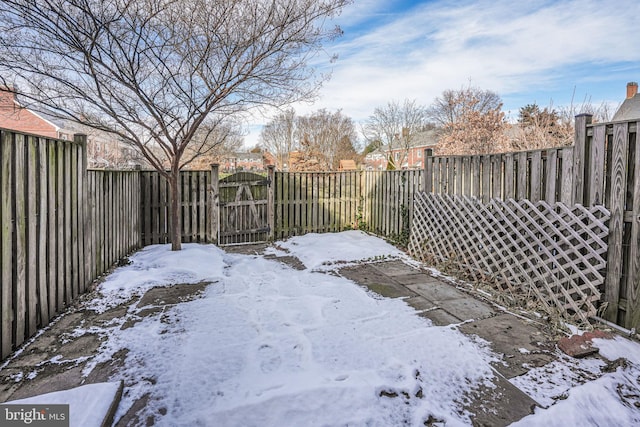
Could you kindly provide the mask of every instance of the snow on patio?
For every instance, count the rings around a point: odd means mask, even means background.
[[[447,426],[468,425],[470,414],[464,410],[466,393],[483,384],[488,385],[494,374],[489,363],[495,359],[484,342],[469,339],[454,327],[435,327],[401,300],[380,298],[348,280],[325,271],[348,262],[388,257],[405,258],[401,252],[378,238],[354,231],[336,234],[310,234],[279,243],[267,252],[279,254],[284,250],[299,258],[307,268],[299,271],[265,257],[226,253],[213,245],[184,245],[184,251],[171,252],[168,245],[149,246],[131,257],[131,265],[117,269],[100,287],[103,296],[92,303],[100,312],[154,286],[181,283],[213,282],[200,299],[182,303],[160,314],[148,317],[128,328],[104,330],[107,338],[92,366],[110,359],[119,349],[129,349],[124,365],[112,380],[125,380],[125,393],[115,420],[119,419],[137,399],[150,394],[140,420],[153,415],[158,426],[291,426],[334,425],[371,426],[422,425],[428,419],[442,420]],[[630,388],[638,385],[638,359],[629,358],[629,366],[578,388],[562,402],[522,420],[523,425],[564,425],[569,412],[588,423],[591,412],[616,412],[620,421],[639,421],[638,409],[616,398],[615,382]],[[639,353],[640,346],[627,340],[599,343],[609,354]],[[538,379],[532,377],[524,382],[535,384]]]
[[[166,426],[228,425],[419,425],[430,416],[447,421],[447,426],[468,424],[468,414],[463,411],[464,393],[492,378],[489,351],[480,343],[471,341],[454,328],[435,328],[402,301],[375,297],[347,279],[309,270],[299,271],[260,256],[228,254],[214,246],[186,245],[182,252],[171,252],[166,245],[148,247],[131,257],[132,264],[119,269],[101,285],[102,298],[93,302],[101,310],[121,302],[124,297],[158,284],[208,280],[216,282],[207,288],[203,298],[181,304],[171,310],[111,334],[95,363],[108,359],[122,347],[130,351],[117,379],[124,379],[127,386],[116,420],[142,395],[151,394],[143,416],[164,414],[156,422]],[[308,235],[280,244],[313,268],[334,261],[346,262],[385,256],[402,257],[403,253],[381,240],[357,231],[337,235]]]

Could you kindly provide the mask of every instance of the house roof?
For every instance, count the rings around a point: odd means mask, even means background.
[[[638,119],[640,120],[640,94],[636,94],[632,97],[627,99],[623,102],[618,110],[613,117],[612,121],[624,121]]]
[[[257,161],[262,161],[263,157],[262,153],[242,152],[234,152],[230,157],[239,159]]]
[[[423,131],[416,134],[410,144],[410,148],[431,147],[437,145],[438,139],[438,130],[434,129],[430,129],[432,130]],[[386,155],[389,151],[389,144],[380,147],[366,156],[380,154]],[[406,147],[396,146],[392,148],[397,151]]]
[[[60,130],[61,126],[53,121],[43,113],[23,106],[18,100],[15,91],[10,87],[0,86],[0,108],[5,109],[14,109],[15,115],[11,118],[7,118],[10,124],[11,120],[18,121],[22,120],[20,117],[19,111],[26,111],[41,120],[45,123],[52,127],[55,132]],[[2,123],[5,127],[8,124]]]

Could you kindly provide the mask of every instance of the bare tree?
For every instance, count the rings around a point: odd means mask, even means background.
[[[568,120],[564,119],[565,116],[551,106],[542,109],[535,103],[520,108],[517,126],[514,127],[514,131],[510,143],[512,149],[517,150],[523,150],[540,149],[571,145],[573,142],[574,130],[572,120]]]
[[[445,90],[440,97],[436,98],[428,110],[428,118],[439,127],[444,127],[456,123],[465,117],[469,113],[470,109],[478,112],[482,114],[498,109],[502,108],[502,102],[500,96],[495,92],[474,87],[469,86],[456,90]],[[467,102],[463,100],[473,100],[473,102]]]
[[[356,157],[355,143],[357,138],[357,134],[353,120],[345,115],[339,110],[334,113],[322,109],[307,116],[299,116],[296,121],[296,132],[301,150],[301,161],[307,170],[319,170],[328,171],[337,169],[341,157],[352,158]]]
[[[228,157],[230,154],[241,150],[243,145],[244,139],[239,124],[235,124],[227,122],[211,128],[204,127],[195,135],[191,144],[186,148],[184,157],[193,159],[189,162],[184,162],[185,168],[195,170],[203,170],[209,168],[212,163],[219,163],[224,157]]]
[[[136,148],[168,182],[170,190],[170,209],[172,250],[180,250],[181,242],[179,171],[193,156],[182,157],[203,126],[213,129],[228,116],[265,104],[277,106],[313,97],[322,81],[308,64],[309,60],[322,51],[322,43],[341,34],[340,28],[329,28],[325,21],[343,8],[350,0],[55,0],[46,1],[7,0],[0,3],[0,73],[8,78],[4,83],[20,88],[21,100],[35,102],[30,108],[45,107],[62,117],[113,133]]]
[[[410,149],[415,141],[417,134],[431,127],[427,117],[427,109],[423,106],[417,104],[415,100],[404,100],[402,104],[396,101],[388,102],[385,107],[379,107],[375,109],[373,114],[367,120],[362,128],[362,132],[366,140],[370,143],[380,143],[387,147],[388,154],[391,154],[394,149],[401,149],[401,155],[397,162],[401,165],[405,161]]]
[[[503,104],[499,103],[491,108],[486,107],[484,98],[474,96],[473,92],[463,91],[458,91],[454,97],[448,98],[451,107],[449,111],[455,111],[455,118],[451,121],[444,124],[442,128],[442,135],[439,140],[437,150],[438,154],[486,154],[505,151],[509,148],[508,139],[505,133],[505,117],[501,109]],[[478,104],[485,105],[481,108]]]
[[[274,156],[276,161],[276,168],[282,170],[285,166],[289,164],[289,154],[297,148],[297,143],[295,137],[295,111],[292,109],[288,109],[275,117],[262,128],[260,136],[260,145]]]
[[[615,111],[610,103],[603,102],[598,106],[594,106],[587,95],[581,104],[574,104],[573,98],[569,105],[558,108],[552,107],[554,102],[550,101],[549,106],[542,109],[535,103],[520,108],[517,126],[512,133],[510,145],[513,150],[521,150],[540,149],[571,145],[574,141],[574,126],[575,116],[579,114],[591,114],[594,123],[610,121]]]

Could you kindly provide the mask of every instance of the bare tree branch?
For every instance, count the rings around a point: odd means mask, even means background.
[[[394,150],[400,149],[401,156],[398,160],[398,166],[405,162],[408,156],[409,150],[414,144],[416,135],[433,126],[428,122],[427,115],[427,109],[423,106],[417,104],[415,100],[410,100],[406,99],[402,104],[396,101],[388,102],[385,107],[379,107],[375,109],[373,114],[367,120],[362,129],[362,132],[366,140],[375,145],[380,144],[371,148],[378,148],[381,146],[386,146],[389,157]]]
[[[329,28],[326,21],[339,12],[350,0],[29,0],[8,0],[0,3],[0,74],[5,82],[17,87],[24,106],[35,110],[45,109],[51,114],[111,133],[133,146],[168,180],[171,190],[172,240],[174,249],[180,249],[180,227],[178,213],[179,190],[177,183],[180,168],[192,161],[196,152],[189,150],[189,159],[181,159],[195,139],[197,147],[201,127],[212,129],[223,122],[222,118],[265,105],[283,106],[294,101],[312,99],[325,77],[316,75],[307,62],[321,52],[323,43],[341,34],[339,29]],[[210,149],[206,143],[201,148]]]

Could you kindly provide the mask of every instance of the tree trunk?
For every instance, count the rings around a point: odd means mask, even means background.
[[[180,171],[177,167],[172,167],[169,179],[170,193],[170,222],[169,226],[170,237],[172,245],[170,250],[175,251],[181,250],[181,227],[180,206],[181,196],[179,183]]]

